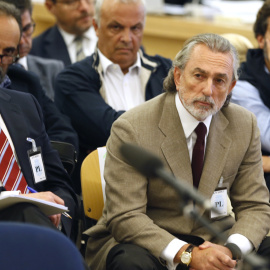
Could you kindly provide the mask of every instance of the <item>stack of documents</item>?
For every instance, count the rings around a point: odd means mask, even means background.
[[[23,195],[16,195],[10,194],[12,195],[0,195],[0,210],[2,210],[13,205],[17,203],[31,203],[39,207],[44,214],[48,216],[61,213],[68,211],[67,207],[62,205],[50,202],[43,200],[25,196]]]

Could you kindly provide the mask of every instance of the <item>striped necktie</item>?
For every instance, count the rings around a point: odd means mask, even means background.
[[[83,36],[78,36],[74,39],[76,46],[76,60],[77,62],[83,60],[85,58],[85,54],[84,53],[82,43],[83,45]]]
[[[27,188],[27,183],[17,163],[12,150],[9,142],[4,132],[0,128],[0,180],[2,181],[3,185],[7,191],[20,190],[22,194],[29,193],[29,192]]]

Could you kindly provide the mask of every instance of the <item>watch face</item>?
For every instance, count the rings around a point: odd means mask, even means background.
[[[183,252],[181,256],[181,262],[185,264],[189,264],[191,260],[191,253],[187,252]]]

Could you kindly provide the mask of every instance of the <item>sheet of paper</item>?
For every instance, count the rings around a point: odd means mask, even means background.
[[[21,203],[26,202],[31,203],[39,207],[44,214],[48,216],[61,213],[68,211],[68,208],[59,204],[54,203],[43,200],[38,199],[29,197],[22,195],[16,195],[10,194],[12,195],[8,195],[2,194],[4,195],[0,195],[0,210],[4,209],[13,205],[17,203]]]

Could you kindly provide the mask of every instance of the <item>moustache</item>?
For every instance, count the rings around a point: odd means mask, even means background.
[[[215,106],[215,102],[212,97],[202,96],[204,97],[196,98],[192,101],[197,102],[197,101],[200,102],[204,102],[210,104],[211,106]]]

